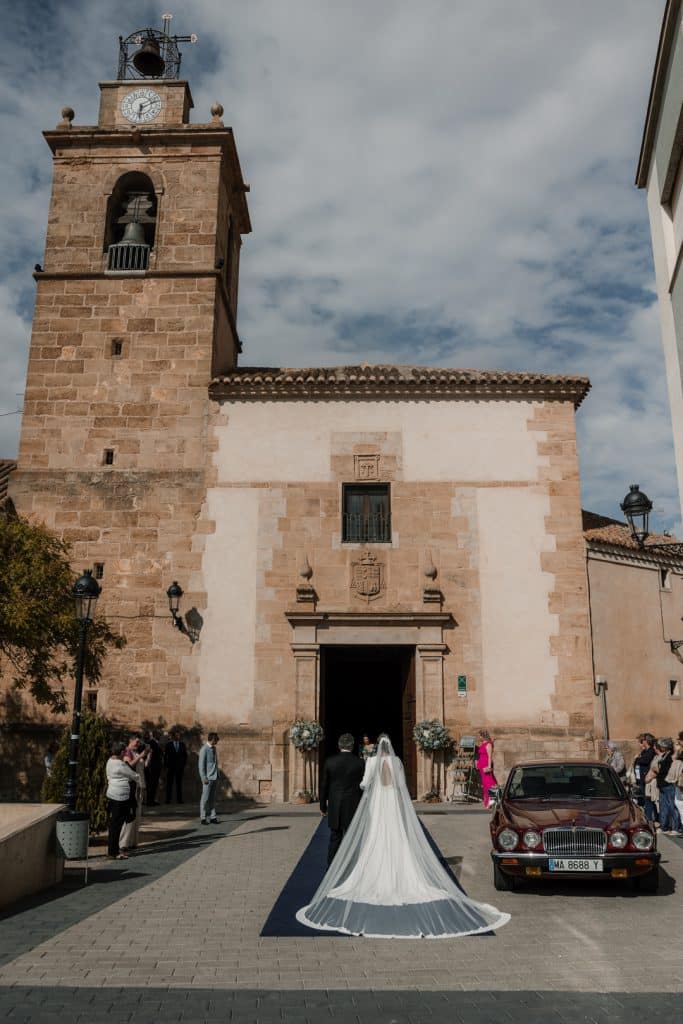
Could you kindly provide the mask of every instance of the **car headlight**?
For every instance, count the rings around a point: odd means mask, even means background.
[[[508,828],[504,828],[499,834],[497,838],[498,845],[504,850],[512,850],[517,847],[519,840],[517,833]]]
[[[609,845],[616,849],[624,849],[628,844],[628,835],[621,831],[614,831],[609,837]]]
[[[522,839],[523,844],[530,849],[539,846],[541,842],[541,838],[540,833],[534,830],[528,830],[523,834]]]
[[[652,849],[654,843],[654,839],[651,833],[645,830],[636,830],[632,835],[632,842],[636,849],[644,851]]]

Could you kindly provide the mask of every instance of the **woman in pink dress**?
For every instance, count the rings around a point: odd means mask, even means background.
[[[489,803],[489,792],[491,788],[497,786],[497,781],[494,774],[493,759],[493,753],[494,743],[488,731],[483,729],[478,732],[478,740],[476,766],[480,775],[482,790],[484,807],[488,809]]]

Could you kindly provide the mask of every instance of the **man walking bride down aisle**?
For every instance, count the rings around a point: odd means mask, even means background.
[[[488,932],[507,923],[511,917],[490,905],[476,902],[465,895],[434,852],[418,820],[408,792],[402,763],[394,753],[389,736],[379,737],[377,755],[368,759],[360,786],[363,792],[362,798],[321,883],[310,904],[297,912],[297,921],[310,927],[372,937],[401,938],[446,938]],[[325,811],[324,801],[332,805],[335,794],[334,778],[329,784],[324,773],[321,794],[321,810]],[[343,785],[348,788],[350,770],[344,772]]]

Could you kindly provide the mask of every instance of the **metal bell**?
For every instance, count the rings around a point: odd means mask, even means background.
[[[121,244],[146,244],[144,229],[141,223],[133,221],[126,224],[123,235],[121,239]]]
[[[163,75],[165,68],[165,62],[161,56],[159,44],[155,39],[147,38],[143,45],[134,55],[132,59],[132,63],[138,72],[145,77],[159,78]]]

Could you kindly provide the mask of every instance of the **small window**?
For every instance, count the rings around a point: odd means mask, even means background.
[[[104,576],[104,563],[94,563],[94,574],[96,579],[102,579]]]
[[[96,690],[91,690],[86,692],[86,701],[88,709],[92,712],[96,712],[97,708],[97,701],[98,695]]]
[[[117,358],[122,356],[123,344],[120,339],[113,339],[111,345],[111,353],[112,357]]]
[[[671,570],[664,568],[660,568],[660,587],[662,590],[671,591]]]
[[[114,461],[114,449],[105,449],[104,454],[104,465],[113,465]]]
[[[669,682],[669,694],[670,698],[675,699],[680,699],[680,687],[679,680],[675,679],[671,679]]]
[[[370,486],[360,485],[343,485],[342,539],[343,543],[389,543],[391,538],[390,491],[388,483]]]

